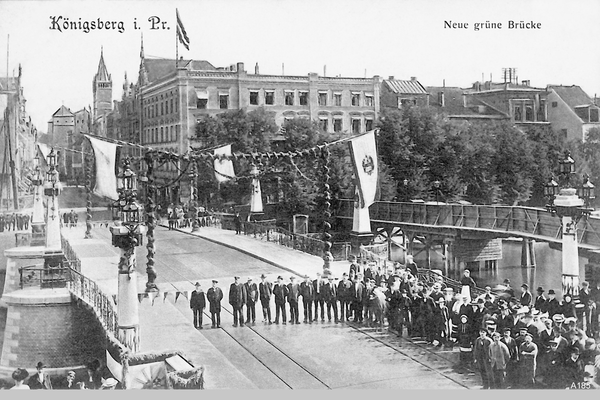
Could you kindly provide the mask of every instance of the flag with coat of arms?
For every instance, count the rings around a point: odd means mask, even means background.
[[[368,208],[375,200],[378,194],[378,162],[375,135],[375,129],[364,134],[351,139],[349,142],[349,146],[355,174],[358,197],[358,208]]]

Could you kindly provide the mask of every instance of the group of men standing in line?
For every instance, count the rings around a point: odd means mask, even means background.
[[[8,231],[25,230],[29,230],[29,223],[31,218],[29,214],[25,213],[14,213],[10,214],[0,214],[0,232]]]

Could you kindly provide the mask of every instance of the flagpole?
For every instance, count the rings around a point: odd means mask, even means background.
[[[175,65],[177,71],[178,65],[178,33],[178,29],[174,30],[176,31],[176,60]],[[176,12],[177,14],[177,10],[176,8]]]

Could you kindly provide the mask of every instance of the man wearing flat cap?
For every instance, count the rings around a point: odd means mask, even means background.
[[[195,286],[195,290],[191,294],[190,303],[190,307],[193,311],[194,327],[197,329],[203,329],[202,325],[203,317],[203,311],[206,305],[206,300],[205,295],[203,291],[199,282],[196,282]]]
[[[230,285],[229,296],[229,304],[233,307],[234,321],[233,327],[238,327],[238,320],[240,326],[244,326],[243,307],[245,305],[247,294],[244,285],[239,282],[240,277],[235,275],[234,282]]]
[[[44,370],[46,366],[41,360],[36,366],[36,373],[29,378],[28,383],[29,387],[33,390],[38,389],[42,389],[49,390],[53,389],[50,377],[46,374]]]
[[[212,324],[212,328],[220,328],[220,323],[221,301],[223,298],[223,293],[221,289],[217,286],[218,282],[217,280],[212,280],[212,287],[208,289],[207,294],[206,295],[210,305],[211,318]]]

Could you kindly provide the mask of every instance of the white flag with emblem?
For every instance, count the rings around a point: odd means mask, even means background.
[[[117,179],[115,171],[116,157],[118,145],[116,144],[92,138],[86,135],[90,142],[94,152],[96,169],[96,180],[93,192],[98,195],[106,197],[114,200],[118,200],[117,185]]]
[[[231,159],[222,158],[224,159],[215,158],[214,165],[215,175],[217,182],[221,183],[229,180],[235,176],[234,168]],[[214,150],[214,156],[231,156],[231,144],[229,144],[218,148]]]
[[[378,165],[376,144],[375,137],[375,131],[373,130],[354,138],[349,141],[349,146],[354,168],[359,198],[359,208],[368,208],[376,199],[378,188]]]

